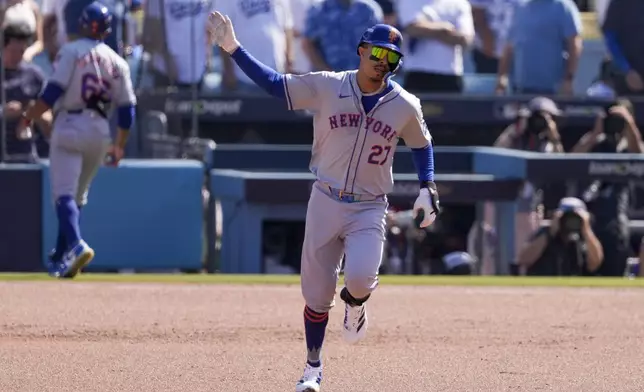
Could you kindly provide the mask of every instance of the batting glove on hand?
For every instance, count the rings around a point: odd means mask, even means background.
[[[420,189],[419,195],[416,200],[413,208],[414,218],[417,222],[420,221],[419,226],[421,228],[425,228],[431,225],[435,221],[436,217],[440,211],[438,192],[434,182],[429,182],[428,187]]]
[[[215,43],[228,53],[232,54],[240,45],[235,36],[233,25],[229,17],[222,15],[220,12],[216,11],[209,15],[207,26],[207,32],[210,37],[211,41]]]

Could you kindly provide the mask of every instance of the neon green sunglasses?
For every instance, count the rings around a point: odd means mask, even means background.
[[[397,63],[401,58],[400,54],[389,49],[375,46],[372,46],[371,51],[371,56],[378,60],[383,60],[387,55],[387,63]]]

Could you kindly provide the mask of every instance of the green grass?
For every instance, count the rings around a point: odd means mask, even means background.
[[[598,287],[611,288],[634,287],[644,288],[644,279],[638,279],[630,280],[622,278],[576,277],[568,278],[546,277],[477,276],[389,276],[385,275],[381,277],[381,285],[457,286],[533,287],[537,286],[548,287]],[[299,275],[249,275],[215,274],[110,274],[84,273],[76,278],[75,282],[157,283],[190,284],[262,284],[299,285]],[[0,281],[56,281],[45,274],[13,273],[2,273],[0,277]]]

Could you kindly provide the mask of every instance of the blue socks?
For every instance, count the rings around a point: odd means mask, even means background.
[[[312,310],[307,306],[305,306],[304,313],[305,334],[307,347],[307,361],[310,366],[319,367],[321,363],[321,350],[325,335],[325,331],[328,323],[328,313],[319,313]]]
[[[68,249],[67,240],[59,220],[58,234],[54,252],[51,258],[53,262],[54,261],[61,261],[63,256]],[[79,226],[80,224],[80,211],[82,207],[78,205],[79,217]]]
[[[60,261],[62,258],[67,248],[67,242],[60,224],[59,222],[58,234],[54,253],[51,257],[52,261]]]
[[[77,244],[81,239],[79,224],[80,211],[73,197],[69,196],[61,196],[56,202],[56,211],[59,223],[59,232],[57,244],[57,253],[62,249],[58,247],[62,242],[61,236],[65,241],[63,247],[66,250],[71,248]]]

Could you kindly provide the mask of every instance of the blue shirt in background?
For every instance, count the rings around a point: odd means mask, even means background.
[[[125,5],[124,0],[101,0],[100,3],[106,6],[112,14],[112,31],[103,42],[119,54],[122,55],[123,29],[122,30]],[[66,30],[67,34],[80,34],[79,20],[83,10],[87,5],[91,4],[94,0],[68,0],[64,10]]]
[[[516,6],[508,38],[509,42],[513,47],[514,53],[512,65],[512,81],[515,89],[536,93],[553,94],[557,92],[564,77],[566,60],[564,56],[567,49],[567,39],[580,34],[582,29],[580,14],[577,7],[572,0],[528,0]]]
[[[368,28],[383,21],[383,10],[374,0],[353,0],[347,7],[338,0],[325,0],[312,6],[307,13],[304,36],[311,41],[317,42],[319,51],[328,66],[334,71],[358,69],[359,59],[356,50],[363,32]]]

